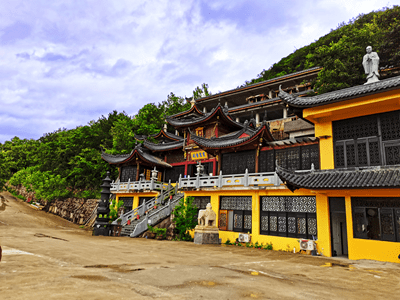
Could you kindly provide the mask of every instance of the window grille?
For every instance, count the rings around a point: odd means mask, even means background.
[[[226,153],[222,154],[222,166],[221,164],[223,174],[239,174],[244,173],[247,168],[249,173],[255,173],[255,157],[256,151],[254,150],[249,151],[245,151],[232,153]]]
[[[344,120],[333,122],[333,131],[335,163],[335,167],[339,168],[346,167],[368,166],[379,165],[391,165],[400,164],[400,111],[393,111],[395,112],[385,113]]]
[[[262,172],[274,172],[275,170],[274,155],[274,151],[272,150],[269,150],[265,151],[260,151],[259,156],[259,171]]]
[[[185,168],[185,166],[173,166],[172,168],[166,169],[165,174],[165,182],[168,182],[170,179],[172,183],[179,181],[179,175],[182,175],[182,177],[184,176]]]
[[[261,205],[261,210],[260,233],[266,235],[270,235],[303,238],[310,238],[317,236],[316,205],[316,198],[312,196],[265,196],[260,197]]]
[[[119,202],[121,199],[124,203],[124,212],[128,212],[132,210],[133,202],[133,197],[119,197]]]
[[[202,209],[206,209],[207,204],[210,203],[210,196],[195,196],[193,202],[193,203],[199,210]]]
[[[315,169],[319,169],[319,144],[315,145],[301,146],[289,148],[277,150],[275,152],[275,158],[279,166],[291,170],[310,170],[313,163]],[[259,165],[261,162],[261,171],[262,167],[263,161],[259,161]],[[270,151],[273,152],[273,150]]]
[[[121,167],[121,174],[120,181],[123,182],[128,182],[129,178],[131,182],[132,181],[136,181],[136,178],[137,166],[125,166]]]
[[[388,241],[400,242],[400,198],[398,197],[389,198],[377,197],[367,197],[363,198],[359,197],[353,197],[352,200],[353,222],[353,232],[354,238],[368,239]]]
[[[219,219],[220,221],[219,228],[222,230],[229,230],[228,225],[230,216],[232,218],[233,226],[232,230],[239,232],[252,232],[252,196],[220,196],[220,215]]]

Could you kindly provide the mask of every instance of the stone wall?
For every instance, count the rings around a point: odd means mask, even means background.
[[[36,199],[34,192],[28,192],[24,186],[20,185],[16,186],[8,186],[19,194],[25,197],[27,201],[39,203],[43,206],[42,210],[44,210],[50,213],[61,216],[63,218],[80,225],[92,225],[90,221],[94,221],[95,217],[95,213],[97,208],[98,203],[98,199],[67,198],[67,199],[54,200],[50,202],[43,200]]]

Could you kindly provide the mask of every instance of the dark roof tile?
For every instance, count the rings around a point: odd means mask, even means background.
[[[363,96],[369,94],[400,87],[400,76],[395,77],[379,81],[374,83],[356,86],[331,92],[318,95],[311,97],[297,97],[291,94],[289,94],[280,89],[279,96],[283,102],[287,103],[290,106],[299,108],[303,108],[319,106],[327,104],[346,100],[350,98],[355,98],[358,96]]]
[[[277,166],[276,171],[281,180],[286,184],[289,189],[293,191],[300,188],[315,189],[345,189],[368,188],[400,188],[400,165],[393,165],[395,166],[371,167],[360,169],[341,169],[319,170],[313,170],[306,172],[296,172],[287,170]]]

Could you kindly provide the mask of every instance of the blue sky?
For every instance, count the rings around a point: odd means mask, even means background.
[[[197,1],[187,0],[149,1],[131,0],[97,1],[0,0],[0,143],[15,137],[38,139],[45,133],[62,128],[72,129],[116,110],[133,115],[146,103],[157,103],[165,100],[170,91],[180,96],[191,96],[194,88],[206,82],[213,93],[234,88],[255,77],[259,73],[295,50],[309,44],[344,22],[360,14],[380,9],[384,6],[400,5],[400,0],[383,1],[373,0],[339,0],[271,1],[227,0]]]

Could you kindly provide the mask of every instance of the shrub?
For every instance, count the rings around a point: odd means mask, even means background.
[[[117,203],[116,199],[113,199],[112,202],[109,207],[110,208],[110,212],[109,215],[111,220],[114,221],[118,216],[118,211],[120,207],[124,205],[124,202],[121,200],[120,199]]]
[[[173,213],[174,215],[174,221],[176,226],[175,230],[177,234],[177,239],[184,241],[191,241],[193,240],[188,231],[194,229],[197,224],[197,207],[193,203],[194,197],[188,197],[185,199],[181,199],[178,204],[175,208]]]

